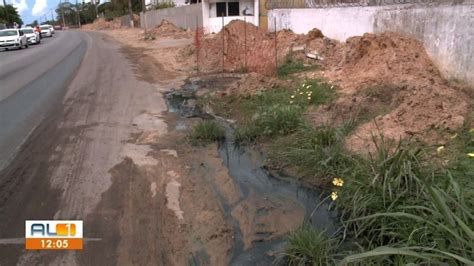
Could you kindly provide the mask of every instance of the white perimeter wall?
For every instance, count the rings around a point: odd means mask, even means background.
[[[361,7],[352,7],[309,9],[275,9],[268,12],[269,31],[274,31],[275,19],[277,29],[290,29],[297,33],[305,33],[314,28],[320,29],[325,36],[342,41],[352,36],[362,35],[366,33],[376,33],[386,31],[393,31],[405,33],[422,41],[428,53],[446,77],[460,79],[474,86],[474,0],[469,0],[462,3],[452,4],[407,5]]]

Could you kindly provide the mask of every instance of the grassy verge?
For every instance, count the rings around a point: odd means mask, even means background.
[[[334,252],[338,244],[336,240],[328,237],[324,231],[317,231],[310,226],[305,224],[300,228],[290,234],[288,238],[288,243],[285,248],[283,256],[278,259],[283,260],[289,265],[330,265],[334,264]]]
[[[396,147],[391,147],[381,139],[375,140],[377,147],[376,152],[366,159],[352,156],[343,164],[326,163],[326,159],[318,153],[305,155],[314,163],[298,162],[304,167],[318,165],[314,172],[326,171],[334,175],[332,192],[326,200],[333,200],[335,208],[340,209],[344,233],[334,238],[336,242],[349,241],[359,246],[361,250],[340,249],[331,251],[344,259],[338,261],[343,264],[367,265],[398,265],[426,263],[433,265],[457,265],[472,264],[474,259],[474,203],[469,189],[458,184],[467,182],[464,169],[461,175],[456,175],[449,170],[435,171],[425,163],[422,150],[414,150],[400,142]],[[327,134],[316,133],[318,140],[304,141],[308,143],[317,143],[312,147],[320,147],[326,145],[337,145],[337,141],[328,141]],[[298,251],[286,255],[289,263],[296,257],[302,257]],[[304,258],[310,257],[311,252],[307,250],[308,254]],[[304,259],[298,262],[307,264]],[[300,248],[307,244],[302,243]],[[335,258],[332,254],[329,258]]]
[[[335,93],[331,86],[311,81],[292,89],[280,89],[262,92],[254,96],[242,99],[230,98],[228,103],[221,106],[221,110],[231,113],[238,109],[238,115],[246,117],[239,124],[235,137],[243,143],[272,140],[268,150],[268,156],[272,164],[283,168],[288,166],[295,167],[310,178],[325,178],[332,182],[326,201],[335,201],[331,205],[341,212],[341,234],[330,238],[320,231],[304,226],[290,235],[282,260],[291,265],[331,265],[339,263],[346,265],[402,265],[411,264],[434,265],[474,265],[474,202],[472,182],[474,167],[474,159],[469,154],[474,152],[474,131],[468,126],[459,132],[439,155],[443,161],[444,152],[451,163],[446,168],[430,166],[432,155],[406,142],[387,143],[382,136],[373,137],[377,151],[364,158],[352,154],[344,148],[343,139],[353,127],[355,121],[350,121],[337,128],[327,126],[312,128],[303,120],[303,114],[308,106],[326,103],[334,99]],[[343,242],[349,245],[337,245]]]
[[[208,120],[204,120],[195,126],[192,132],[190,133],[189,138],[192,144],[196,146],[199,145],[203,145],[207,144],[211,142],[220,140],[224,138],[224,133],[223,129],[219,127],[219,126],[216,122]]]
[[[316,66],[312,66],[306,65],[290,56],[288,56],[285,60],[285,62],[278,67],[277,72],[278,77],[282,78],[286,78],[293,74],[302,72],[314,69],[316,68]]]
[[[267,138],[287,135],[296,132],[305,126],[303,119],[303,113],[309,105],[319,105],[330,101],[335,98],[335,91],[334,86],[312,80],[305,82],[293,89],[278,89],[270,91],[266,91],[252,97],[243,100],[240,104],[243,110],[243,114],[249,117],[236,131],[236,141],[241,142],[252,142],[259,138]]]

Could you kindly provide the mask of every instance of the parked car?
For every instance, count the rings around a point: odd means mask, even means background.
[[[3,48],[8,50],[10,48],[17,48],[22,49],[23,47],[28,48],[28,42],[27,38],[23,32],[21,30],[17,29],[3,29],[5,30],[0,30],[0,48]]]
[[[40,25],[41,32],[41,36],[42,38],[47,37],[51,37],[53,36],[51,30],[49,26],[46,26],[42,25],[41,27]]]
[[[47,26],[51,29],[51,33],[54,34],[55,34],[55,30],[53,26],[48,24],[44,24],[40,26]]]
[[[22,28],[21,30],[25,35],[27,39],[29,44],[39,44],[41,40],[40,35],[38,32],[34,31],[34,29],[32,28]]]

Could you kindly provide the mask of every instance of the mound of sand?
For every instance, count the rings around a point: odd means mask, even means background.
[[[89,24],[82,25],[81,29],[90,30],[108,30],[119,29],[123,26],[121,26],[122,21],[122,17],[117,17],[113,19],[108,21],[104,18],[100,18],[96,19],[93,23]],[[135,27],[138,27],[140,23],[140,17],[134,13],[133,18]]]
[[[316,124],[321,123],[323,119],[341,122],[350,118],[359,113],[374,120],[363,124],[356,129],[354,134],[347,139],[347,146],[354,151],[370,151],[373,147],[371,140],[372,136],[382,134],[388,138],[395,140],[406,138],[413,138],[429,144],[433,144],[440,141],[440,132],[451,132],[462,126],[471,104],[468,97],[457,88],[448,86],[427,54],[422,44],[416,40],[398,33],[387,32],[380,34],[366,34],[362,36],[349,38],[345,43],[332,43],[331,50],[318,39],[322,53],[332,59],[325,63],[329,71],[325,74],[340,85],[342,94],[341,98],[330,106],[321,107],[311,114]]]
[[[421,42],[405,35],[391,32],[364,35],[350,38],[345,42],[339,42],[325,37],[317,28],[306,35],[298,35],[288,30],[278,31],[277,36],[277,54],[279,63],[291,52],[292,57],[307,59],[306,53],[316,53],[322,58],[318,62],[325,70],[302,74],[302,78],[322,75],[339,85],[341,94],[337,102],[318,108],[307,115],[317,124],[330,122],[341,123],[358,115],[365,117],[368,122],[361,124],[346,141],[348,148],[358,152],[366,152],[372,149],[372,135],[384,134],[386,138],[396,140],[403,138],[413,138],[429,144],[439,143],[442,138],[441,132],[451,132],[463,125],[472,101],[459,89],[448,85],[427,54]],[[217,34],[203,39],[200,45],[199,58],[201,71],[222,71],[223,59],[226,72],[243,70],[246,61],[248,71],[266,75],[275,73],[275,34],[266,32],[251,24],[240,21],[233,21]],[[237,86],[233,91],[249,93],[253,90],[260,90],[265,87],[271,89],[276,84],[270,79],[248,76],[248,80]],[[249,87],[242,90],[242,86]],[[292,49],[298,46],[303,48]]]
[[[218,33],[207,38],[202,38],[198,40],[199,52],[199,59],[202,70],[207,72],[222,71],[223,67],[227,71],[231,72],[244,70],[246,65],[246,70],[263,74],[271,74],[275,72],[275,58],[277,55],[279,62],[283,59],[291,48],[293,43],[299,36],[287,30],[279,32],[277,42],[275,42],[275,34],[267,32],[250,23],[246,23],[240,20],[234,20],[227,25]],[[275,47],[278,47],[278,51],[275,55]]]
[[[430,85],[442,82],[440,73],[427,54],[421,42],[407,36],[401,34],[390,32],[379,34],[365,34],[361,36],[349,38],[344,45],[342,59],[337,65],[338,69],[333,73],[333,77],[342,81],[341,86],[348,89],[351,88],[357,89],[368,85],[385,84],[410,84],[415,86]]]
[[[83,25],[82,28],[82,29],[91,30],[98,30],[115,29],[119,29],[121,26],[121,19],[119,18],[114,18],[114,19],[110,21],[106,21],[106,19],[104,18],[101,18],[94,20],[94,22],[90,24]]]
[[[166,20],[162,20],[162,22],[156,27],[148,32],[149,35],[152,36],[156,38],[163,37],[172,37],[176,39],[181,38],[189,38],[193,37],[193,33],[191,31],[187,31],[174,25],[174,24]]]

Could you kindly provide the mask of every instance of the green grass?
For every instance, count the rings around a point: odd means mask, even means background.
[[[359,250],[339,248],[330,252],[327,259],[346,257],[338,263],[345,265],[398,265],[426,263],[433,265],[468,265],[474,263],[474,204],[471,187],[459,185],[458,180],[465,181],[465,170],[455,172],[434,170],[428,163],[422,150],[412,148],[409,143],[399,142],[391,145],[381,136],[373,139],[377,150],[367,158],[353,156],[339,145],[343,130],[325,127],[309,132],[292,139],[286,137],[287,143],[276,143],[274,149],[280,152],[277,158],[315,174],[325,173],[344,180],[343,186],[333,186],[332,190],[338,196],[333,205],[340,210],[343,233],[335,238],[334,242],[347,241],[359,247]],[[287,250],[297,250],[293,252],[286,252],[287,259],[290,263],[298,250],[308,250],[308,241],[290,241],[294,236],[290,236]],[[305,256],[304,264],[320,265],[321,261],[310,256]],[[334,160],[334,154],[341,156],[342,160]],[[339,150],[331,154],[324,154],[329,150]],[[319,236],[310,236],[319,242]],[[289,145],[284,148],[276,148],[283,145]]]
[[[170,1],[164,1],[166,2],[161,2],[157,4],[152,6],[153,9],[161,9],[172,8],[176,6],[174,2]]]
[[[277,72],[278,77],[285,78],[292,74],[298,73],[314,69],[317,67],[315,66],[309,66],[305,65],[301,62],[292,58],[291,56],[288,56],[283,64],[278,67]]]
[[[199,145],[203,145],[207,144],[211,142],[220,140],[224,138],[224,133],[223,129],[219,127],[217,123],[211,120],[204,120],[195,126],[192,132],[190,133],[189,138],[194,146]]]
[[[344,175],[357,163],[343,147],[343,132],[338,129],[328,126],[324,126],[316,129],[306,127],[291,136],[277,139],[270,147],[268,156],[271,163],[282,168],[286,166],[296,166],[299,172],[312,178],[319,178],[327,176],[339,176]]]
[[[295,105],[274,105],[255,114],[247,125],[237,128],[235,135],[235,139],[237,143],[250,142],[260,137],[272,137],[286,135],[296,131],[303,125],[302,108]]]
[[[241,115],[249,118],[236,130],[236,141],[242,143],[251,142],[261,137],[268,137],[284,136],[295,132],[304,127],[305,123],[303,119],[303,114],[307,107],[311,105],[317,105],[329,102],[335,98],[335,86],[313,80],[309,80],[292,89],[278,89],[260,92],[253,96],[242,99],[238,103],[241,108]]]
[[[282,255],[279,260],[283,260],[289,265],[335,265],[332,257],[333,253],[336,249],[338,242],[328,237],[324,231],[317,231],[309,225],[304,224],[304,225],[289,235],[288,242]]]

